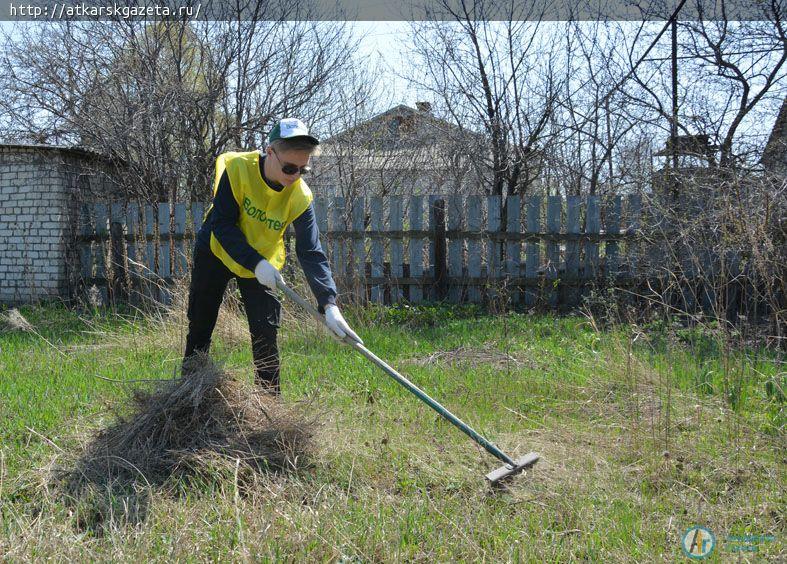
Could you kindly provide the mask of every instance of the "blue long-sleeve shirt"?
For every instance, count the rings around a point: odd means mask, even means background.
[[[235,261],[249,270],[254,271],[259,261],[265,258],[249,244],[238,225],[240,209],[232,193],[229,178],[225,171],[220,179],[212,207],[197,236],[196,244],[210,248],[210,234],[214,234],[223,248]],[[296,254],[312,291],[318,303],[318,310],[323,314],[325,306],[336,303],[337,292],[328,261],[319,241],[319,232],[313,207],[310,203],[307,209],[292,222],[296,239]],[[268,179],[263,172],[264,156],[259,162],[261,176],[268,186],[277,191],[283,190],[283,186]]]

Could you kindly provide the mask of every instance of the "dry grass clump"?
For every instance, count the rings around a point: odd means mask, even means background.
[[[29,321],[15,308],[12,308],[4,312],[0,313],[0,329],[8,331],[15,331],[32,332],[33,328]]]
[[[62,476],[69,491],[82,491],[86,486],[139,483],[146,485],[161,485],[172,479],[197,475],[208,476],[228,470],[230,475],[249,476],[263,472],[296,470],[309,462],[315,421],[303,419],[292,410],[251,384],[234,378],[214,364],[204,355],[197,355],[184,368],[184,376],[162,382],[149,391],[136,391],[133,397],[134,406],[129,412],[117,414],[115,423],[95,435],[85,446],[75,463]]]

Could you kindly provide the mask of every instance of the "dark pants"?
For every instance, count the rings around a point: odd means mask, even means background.
[[[225,290],[230,279],[235,277],[240,290],[249,325],[255,369],[255,379],[257,384],[274,393],[279,394],[279,355],[277,345],[277,331],[280,325],[281,304],[271,290],[259,283],[256,278],[244,278],[234,275],[208,248],[197,244],[194,251],[188,302],[188,312],[189,328],[183,362],[196,352],[208,352],[213,332]]]

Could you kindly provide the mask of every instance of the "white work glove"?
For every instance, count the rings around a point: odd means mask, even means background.
[[[330,304],[325,307],[325,318],[328,326],[336,337],[340,340],[347,336],[360,344],[364,343],[353,330],[348,326],[339,309],[336,305]]]
[[[275,290],[277,281],[279,281],[284,284],[283,278],[279,272],[270,262],[265,259],[263,259],[256,265],[254,273],[260,284],[266,286],[272,290]]]

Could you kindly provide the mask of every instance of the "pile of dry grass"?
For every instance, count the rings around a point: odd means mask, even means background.
[[[33,332],[33,327],[16,308],[12,308],[4,312],[0,313],[0,330],[9,331],[14,331]]]
[[[101,486],[134,483],[146,485],[160,485],[185,477],[197,475],[209,476],[228,472],[242,478],[266,472],[291,471],[309,464],[315,420],[307,420],[254,385],[237,379],[218,367],[205,354],[194,357],[184,368],[184,375],[176,379],[163,381],[151,390],[134,392],[134,409],[117,414],[114,424],[98,433],[86,443],[74,464],[61,475],[71,492],[80,491],[91,485]]]

